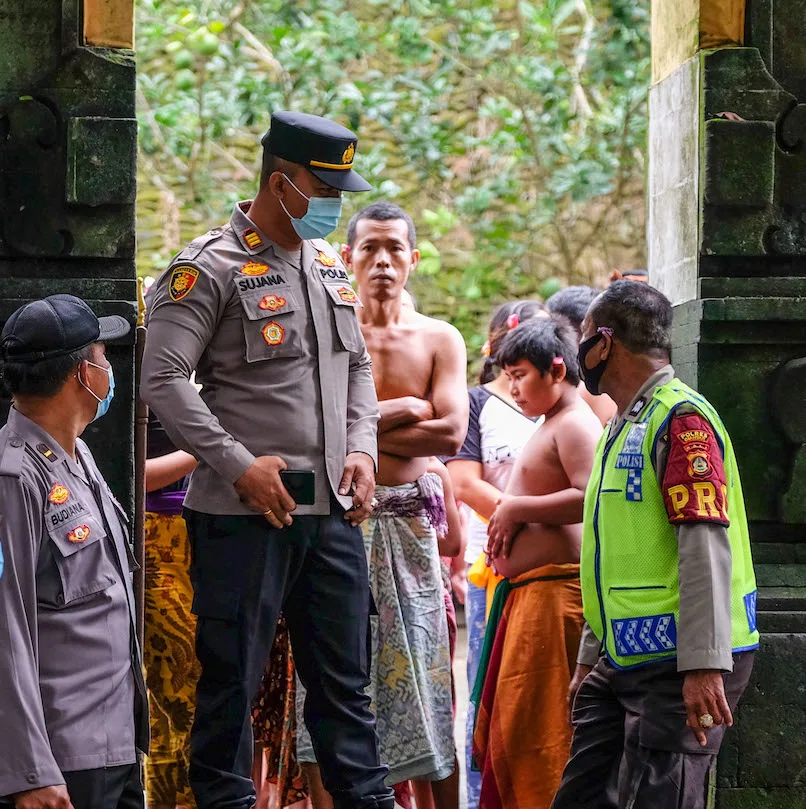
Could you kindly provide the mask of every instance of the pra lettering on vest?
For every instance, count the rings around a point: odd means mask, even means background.
[[[286,282],[283,276],[278,274],[255,277],[244,278],[238,279],[238,288],[241,292],[271,286],[280,285],[284,285]]]
[[[67,507],[61,509],[50,513],[51,526],[55,527],[78,514],[83,514],[87,511],[83,505],[79,502],[76,502]]]
[[[679,484],[669,487],[666,493],[673,512],[672,520],[676,522],[691,521],[710,521],[729,524],[727,497],[727,486],[721,485],[719,493],[713,483],[709,481],[702,481],[689,484]]]

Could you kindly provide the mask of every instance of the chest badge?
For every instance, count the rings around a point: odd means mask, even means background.
[[[90,535],[91,531],[90,527],[87,525],[81,525],[67,533],[67,539],[72,543],[82,543],[86,541]]]
[[[62,505],[67,502],[70,496],[69,490],[61,484],[55,483],[51,490],[48,497],[49,502],[55,505]]]
[[[284,307],[287,303],[286,298],[273,294],[268,294],[259,301],[258,306],[261,310],[274,312]]]
[[[194,287],[199,277],[199,270],[194,267],[187,265],[175,267],[171,275],[169,285],[169,294],[172,301],[178,302],[188,296]]]
[[[337,293],[342,301],[355,306],[358,302],[358,298],[354,290],[350,287],[345,287],[338,288]]]
[[[271,321],[261,329],[264,339],[268,345],[273,346],[281,345],[284,341],[285,335],[285,329],[275,321]]]
[[[248,276],[262,276],[269,270],[269,266],[263,263],[250,261],[244,265],[240,270],[241,273]]]
[[[263,246],[263,241],[257,232],[253,229],[248,229],[243,232],[243,238],[249,248],[256,249]]]
[[[334,257],[327,255],[324,251],[319,251],[317,259],[321,264],[327,267],[336,267],[336,260]]]

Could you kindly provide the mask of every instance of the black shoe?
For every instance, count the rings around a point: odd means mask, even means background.
[[[368,796],[363,798],[359,803],[355,805],[354,809],[395,809],[395,800],[393,792],[392,794],[385,796]]]

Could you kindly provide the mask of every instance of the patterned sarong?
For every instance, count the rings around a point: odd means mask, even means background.
[[[371,588],[379,615],[372,617],[372,649],[369,693],[377,719],[381,761],[391,769],[386,783],[394,784],[411,779],[442,780],[453,773],[455,752],[453,734],[449,640],[436,528],[445,529],[444,497],[440,477],[428,473],[415,483],[376,489],[377,506],[363,528]],[[300,761],[315,761],[309,735],[302,732],[301,701],[298,697],[299,734],[298,747]]]
[[[147,512],[145,516],[145,638],[143,653],[149,697],[151,732],[151,750],[146,762],[146,791],[149,805],[179,805],[196,806],[188,781],[189,752],[189,737],[195,709],[195,689],[200,670],[194,649],[195,617],[190,613],[193,593],[188,571],[190,551],[185,523],[181,516]]]
[[[296,757],[295,671],[285,618],[281,614],[269,658],[252,711],[253,730],[255,742],[264,745],[264,767],[261,774],[265,779],[265,784],[256,784],[259,797],[257,805],[258,809],[267,805],[265,785],[272,785],[279,797],[279,805],[284,808],[308,797]]]

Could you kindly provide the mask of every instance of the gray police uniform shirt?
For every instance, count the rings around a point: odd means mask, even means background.
[[[337,496],[347,454],[361,451],[377,462],[377,426],[379,412],[369,357],[355,313],[360,303],[339,257],[326,241],[305,241],[296,255],[272,243],[247,216],[250,202],[238,203],[227,226],[210,231],[181,252],[155,284],[148,316],[148,334],[142,373],[141,396],[153,408],[174,444],[199,459],[184,503],[188,508],[205,513],[235,515],[254,513],[240,500],[233,485],[259,455],[281,456],[291,470],[315,471],[315,504],[296,508],[295,514],[329,515],[332,495],[347,509],[352,505],[351,498]],[[201,393],[188,379],[195,370]]]
[[[675,526],[679,557],[680,619],[678,629],[677,667],[680,672],[701,669],[733,671],[731,604],[732,555],[726,527],[709,522],[695,523],[691,522]],[[615,435],[624,421],[638,421],[657,389],[671,381],[675,375],[673,366],[667,365],[650,376],[623,413],[615,416],[609,424],[609,435]],[[596,665],[602,646],[586,623],[580,644],[577,662],[584,665]],[[668,425],[659,436],[653,466],[657,480],[663,480],[668,456]],[[675,410],[679,414],[696,411],[687,405],[681,405]]]
[[[76,462],[39,426],[12,408],[6,426],[0,429],[0,538],[5,563],[0,580],[0,796],[65,782],[61,773],[135,763],[137,747],[147,750],[148,732],[140,657],[135,640],[135,613],[130,571],[133,560],[128,545],[126,516],[111,494],[84,442],[78,440]]]

